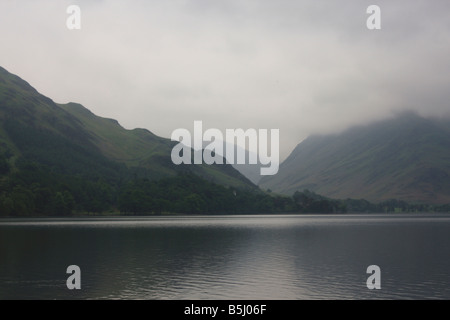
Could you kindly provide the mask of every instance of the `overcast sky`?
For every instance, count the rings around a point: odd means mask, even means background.
[[[204,128],[280,129],[280,156],[284,159],[296,145],[310,134],[335,132],[356,124],[383,118],[403,109],[416,110],[425,115],[445,115],[450,109],[450,0],[418,1],[409,0],[383,1],[346,0],[258,0],[87,0],[83,1],[45,0],[0,0],[0,65],[23,78],[43,94],[59,103],[78,102],[100,116],[117,119],[124,128],[146,128],[158,135],[169,138],[173,130],[181,128],[192,130],[194,120],[202,120]],[[81,7],[81,30],[68,30],[66,9],[71,3]],[[371,3],[381,7],[381,30],[368,30],[366,9]]]

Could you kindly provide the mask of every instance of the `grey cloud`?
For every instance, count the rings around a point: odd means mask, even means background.
[[[82,8],[82,31],[68,31],[65,27],[65,8],[74,1],[33,0],[29,1],[1,1],[0,6],[0,33],[3,43],[0,65],[26,79],[41,92],[59,102],[78,101],[100,116],[117,118],[126,128],[143,127],[168,138],[175,128],[191,128],[194,120],[202,120],[208,128],[280,128],[281,153],[284,158],[295,145],[311,133],[340,131],[349,126],[385,117],[404,109],[412,109],[426,115],[443,115],[448,113],[450,52],[450,3],[446,1],[374,1],[347,0],[341,1],[201,0],[167,1],[75,1]],[[382,31],[369,31],[365,26],[367,16],[365,9],[374,2],[382,8]]]

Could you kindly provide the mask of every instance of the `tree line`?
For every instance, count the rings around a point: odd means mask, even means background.
[[[33,161],[18,159],[12,167],[12,158],[3,152],[0,156],[0,216],[24,217],[31,216],[66,216],[76,213],[89,213],[98,214],[116,212],[124,215],[195,214],[253,214],[276,213],[351,213],[408,212],[450,212],[450,205],[436,206],[421,204],[411,204],[397,200],[390,200],[375,204],[367,201],[354,199],[338,200],[326,198],[308,190],[298,191],[291,197],[279,195],[257,189],[239,189],[216,184],[191,173],[185,173],[175,176],[157,180],[139,177],[130,173],[123,175],[123,171],[118,171],[107,179],[93,172],[81,174],[64,173]]]
[[[28,160],[20,159],[15,161],[14,166],[10,165],[12,159],[1,153],[0,158],[0,215],[17,217],[36,216],[66,216],[76,213],[90,213],[97,214],[111,212],[118,212],[125,215],[139,215],[175,213],[182,214],[243,214],[309,212],[344,212],[344,208],[333,201],[322,199],[312,199],[312,194],[305,195],[298,193],[292,197],[270,194],[257,189],[243,189],[223,186],[204,179],[191,173],[181,173],[175,176],[157,180],[139,177],[129,172],[124,175],[120,170],[106,179],[94,171],[81,174],[64,173],[51,167]]]

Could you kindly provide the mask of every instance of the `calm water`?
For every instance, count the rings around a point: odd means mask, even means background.
[[[170,217],[95,219],[0,221],[0,299],[246,299],[450,299],[450,216],[424,215],[417,216],[407,215],[345,215],[327,216],[309,215],[305,216],[230,216],[208,217]],[[68,290],[66,286],[66,267],[77,264],[81,269],[81,290]],[[374,264],[381,268],[381,290],[370,290],[366,288],[367,267]]]

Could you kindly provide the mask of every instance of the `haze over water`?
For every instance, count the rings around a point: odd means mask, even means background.
[[[255,216],[220,216],[68,219],[0,220],[0,299],[281,299],[285,300],[308,299],[450,299],[450,215],[291,215],[276,216],[259,215]],[[68,290],[66,286],[66,267],[77,264],[81,269],[81,290]],[[367,275],[366,270],[369,265],[378,265],[381,269],[381,290],[369,290],[366,286]]]

